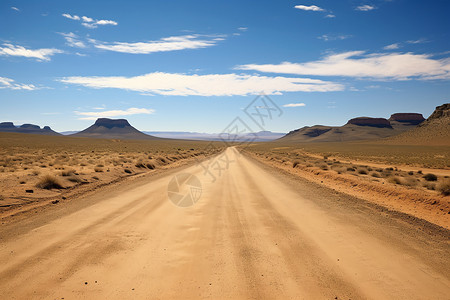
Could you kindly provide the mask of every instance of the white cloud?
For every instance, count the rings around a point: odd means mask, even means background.
[[[351,35],[344,35],[340,34],[336,35],[332,34],[325,34],[323,35],[318,37],[318,39],[321,39],[325,41],[343,40],[351,37]]]
[[[66,14],[67,13],[61,15],[67,18],[74,20],[81,21],[83,26],[87,28],[93,29],[98,27],[98,25],[111,25],[115,26],[119,24],[115,21],[111,20],[102,20],[104,19],[99,20],[95,19],[85,16],[79,17],[81,16]]]
[[[248,27],[239,27],[238,30],[243,31],[247,31],[248,29]]]
[[[84,16],[81,17],[81,18],[83,22],[89,22],[87,23],[91,22],[94,22],[94,19]]]
[[[67,33],[60,33],[60,35],[62,35],[66,41],[66,44],[71,47],[84,48],[88,47],[87,46],[83,41],[81,41],[77,35],[71,32]]]
[[[60,82],[79,85],[92,88],[114,88],[135,91],[149,95],[159,94],[160,95],[183,96],[231,96],[238,95],[243,96],[263,93],[268,94],[282,94],[282,92],[320,92],[339,91],[344,90],[344,86],[336,83],[314,79],[305,78],[271,77],[255,75],[220,74],[198,75],[191,75],[175,73],[168,73],[156,72],[139,76],[129,77],[118,76],[88,77],[76,76],[59,79]]]
[[[283,105],[283,107],[303,107],[307,105],[304,103],[291,103]]]
[[[16,11],[21,12],[19,11],[21,10],[16,7],[11,7],[11,9]]]
[[[295,8],[298,9],[308,11],[325,11],[325,10],[315,5],[305,6],[307,5],[296,5]]]
[[[356,7],[355,10],[362,11],[370,11],[376,9],[376,7],[372,5],[363,5]]]
[[[28,84],[14,83],[16,82],[12,79],[4,77],[0,77],[0,89],[22,90],[27,90],[31,91],[32,90],[36,90],[40,88],[32,84]]]
[[[334,18],[337,17],[333,14],[328,14],[324,17],[327,18]]]
[[[400,48],[400,44],[399,43],[396,43],[388,45],[384,47],[383,48],[383,49],[388,50],[394,50]]]
[[[58,49],[52,48],[31,49],[27,49],[21,46],[17,46],[10,44],[6,43],[2,45],[6,47],[0,47],[0,55],[7,56],[19,56],[31,58],[35,58],[41,61],[49,61],[51,56],[58,53],[63,53],[63,51]]]
[[[208,47],[216,45],[218,41],[224,39],[217,36],[206,36],[202,38],[200,35],[186,35],[182,36],[176,36],[164,38],[155,41],[137,42],[133,43],[121,42],[117,42],[109,43],[97,41],[92,39],[90,40],[94,45],[94,47],[105,50],[125,53],[138,54],[147,54],[155,52],[160,52],[190,49],[195,49]]]
[[[80,20],[80,17],[76,15],[73,15],[73,16],[69,14],[63,13],[65,14],[62,14],[63,17],[73,20]]]
[[[134,115],[141,114],[152,114],[156,111],[154,109],[140,108],[129,108],[125,110],[117,110],[103,111],[87,112],[83,112],[75,111],[75,114],[79,115],[84,117],[78,118],[81,120],[95,120],[98,118],[106,118],[124,116]]]
[[[422,79],[450,79],[450,58],[440,59],[433,59],[431,55],[424,54],[402,53],[384,53],[368,54],[363,51],[352,51],[327,56],[321,60],[303,63],[298,63],[284,62],[280,64],[249,64],[236,67],[236,69],[247,70],[253,70],[262,72],[304,75],[327,76],[343,76],[363,78],[399,80]]]

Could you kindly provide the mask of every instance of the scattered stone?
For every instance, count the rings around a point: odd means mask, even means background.
[[[59,200],[56,200],[52,201],[52,204],[56,204],[59,203]]]
[[[67,198],[64,196],[62,196],[62,199],[65,200]]]
[[[34,193],[34,190],[30,189],[28,189],[27,188],[26,193]]]

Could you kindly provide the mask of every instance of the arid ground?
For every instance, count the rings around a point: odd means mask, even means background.
[[[228,162],[228,166],[219,172],[213,167],[208,174],[201,165],[181,166],[156,173],[151,173],[79,196],[71,201],[64,201],[35,210],[30,210],[2,224],[0,251],[0,299],[39,299],[201,299],[447,299],[450,287],[448,230],[432,223],[343,193],[258,161],[246,150],[229,149],[202,162],[211,167],[217,160]],[[201,196],[196,204],[188,207],[180,207],[168,200],[168,184],[179,174],[195,175],[201,183]]]

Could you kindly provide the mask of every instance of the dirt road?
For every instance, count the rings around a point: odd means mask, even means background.
[[[276,299],[448,299],[450,292],[449,233],[383,210],[366,203],[311,183],[283,175],[237,153],[235,149],[229,148],[226,152],[228,158],[233,160],[221,174],[212,167],[216,181],[199,166],[192,166],[178,171],[195,175],[202,184],[202,193],[198,202],[191,207],[181,208],[169,201],[167,187],[176,172],[155,178],[141,180],[135,183],[102,191],[30,217],[21,224],[6,224],[0,230],[0,299]]]

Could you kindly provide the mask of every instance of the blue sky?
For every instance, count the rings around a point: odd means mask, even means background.
[[[285,132],[307,125],[342,125],[350,118],[358,116],[387,117],[394,112],[418,112],[427,117],[437,105],[449,102],[450,81],[450,1],[379,0],[299,1],[162,1],[45,1],[3,0],[0,4],[0,121],[49,125],[57,131],[85,129],[98,117],[126,118],[138,129],[152,131],[182,131],[219,132],[237,116],[243,116],[242,109],[263,91],[283,110],[283,115],[266,124],[264,129]]]

